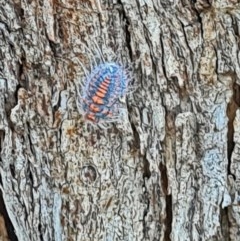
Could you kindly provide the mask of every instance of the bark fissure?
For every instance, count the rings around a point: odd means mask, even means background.
[[[170,236],[171,235],[172,227],[172,195],[166,195],[166,219],[165,223],[166,227],[164,238],[164,241],[170,241],[172,240]]]
[[[123,18],[126,39],[126,45],[129,52],[129,56],[132,63],[133,61],[133,55],[131,47],[131,32],[129,30],[130,25],[129,18],[128,18],[124,8],[123,2],[122,4],[121,0],[118,0],[118,1],[121,6]]]
[[[4,216],[3,217],[5,222],[6,229],[8,234],[8,239],[9,237],[10,241],[18,241],[18,239],[16,235],[15,230],[12,223],[10,219],[7,211],[5,205],[4,200],[2,195],[2,191],[0,191],[0,214]],[[0,231],[0,238],[2,238],[2,234]]]
[[[5,131],[4,130],[0,130],[0,158],[1,156],[1,152],[3,147],[5,135]]]
[[[234,149],[235,144],[234,139],[234,121],[236,116],[236,112],[240,105],[240,87],[234,80],[233,87],[233,92],[232,97],[229,102],[227,108],[228,125],[227,142],[228,160],[228,174],[232,174],[234,178],[236,178],[231,172],[230,167],[231,169],[231,163],[232,153]]]
[[[161,62],[164,75],[164,76],[167,80],[166,68],[165,67],[164,56],[165,58],[164,50],[164,46],[163,41],[161,36],[160,35],[160,39],[161,53],[162,53],[161,56]]]
[[[169,241],[171,240],[170,236],[172,228],[172,195],[169,195],[168,192],[168,179],[166,166],[163,165],[165,164],[160,163],[159,168],[161,176],[161,184],[166,201],[166,216],[164,220],[165,227],[164,238],[163,240],[165,241]]]
[[[143,179],[148,178],[146,179],[150,178],[151,174],[149,167],[150,166],[149,162],[146,157],[146,155],[143,159]]]

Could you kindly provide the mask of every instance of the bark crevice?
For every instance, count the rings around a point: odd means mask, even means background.
[[[171,241],[170,234],[171,234],[172,226],[172,195],[167,195],[166,198],[166,217],[165,222],[166,228],[164,237],[164,241]]]
[[[168,195],[168,182],[167,171],[166,166],[161,163],[160,163],[159,167],[161,175],[161,184],[163,191],[166,196],[166,212],[165,225],[166,229],[164,235],[164,241],[169,241],[171,240],[170,236],[172,228],[172,195]]]
[[[228,161],[228,174],[231,174],[236,180],[236,177],[232,174],[230,169],[231,165],[231,161],[232,153],[234,149],[235,144],[234,141],[234,121],[236,116],[236,112],[240,105],[240,86],[236,83],[234,83],[233,86],[233,95],[229,103],[228,102],[227,110],[228,124],[227,143]]]
[[[8,237],[10,240],[11,241],[18,241],[18,239],[15,233],[14,228],[10,219],[8,215],[8,212],[7,212],[5,204],[3,198],[2,191],[0,191],[0,214],[2,214],[4,219],[5,224],[8,236]],[[2,235],[1,232],[0,235]]]

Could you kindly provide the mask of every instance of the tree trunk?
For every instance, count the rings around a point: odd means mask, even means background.
[[[0,235],[2,240],[37,241],[63,240],[92,241],[142,240],[181,241],[189,240],[230,241],[240,241],[240,110],[240,74],[239,55],[240,5],[239,0],[196,0],[192,1],[178,0],[131,0],[84,0],[80,1],[62,0],[0,0],[0,166],[1,206]],[[134,91],[128,93],[122,107],[122,120],[118,123],[110,123],[108,129],[85,122],[77,107],[78,88],[88,74],[103,58],[107,61],[117,61],[125,66],[131,66]]]

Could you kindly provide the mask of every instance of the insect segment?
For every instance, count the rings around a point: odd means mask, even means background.
[[[127,91],[128,83],[128,78],[127,71],[117,64],[112,62],[107,62],[97,66],[90,75],[87,79],[86,84],[83,88],[81,96],[78,102],[78,106],[80,110],[84,115],[86,119],[94,123],[97,123],[107,121],[112,121],[118,117],[118,106],[119,98],[123,97]]]

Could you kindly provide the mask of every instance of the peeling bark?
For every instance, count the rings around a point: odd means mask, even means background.
[[[92,240],[160,240],[164,241],[203,240],[210,241],[219,240],[240,241],[239,179],[240,175],[239,151],[240,95],[239,91],[240,77],[239,52],[240,4],[238,0],[187,1],[151,0],[121,0],[117,1],[95,0],[76,1],[66,0],[0,0],[0,185],[4,204],[1,212],[7,224],[7,234],[0,224],[0,237],[13,240]],[[90,125],[84,121],[76,106],[77,89],[87,73],[103,58],[107,61],[117,60],[132,69],[134,91],[128,94],[122,108],[123,122],[111,124],[109,130]]]

